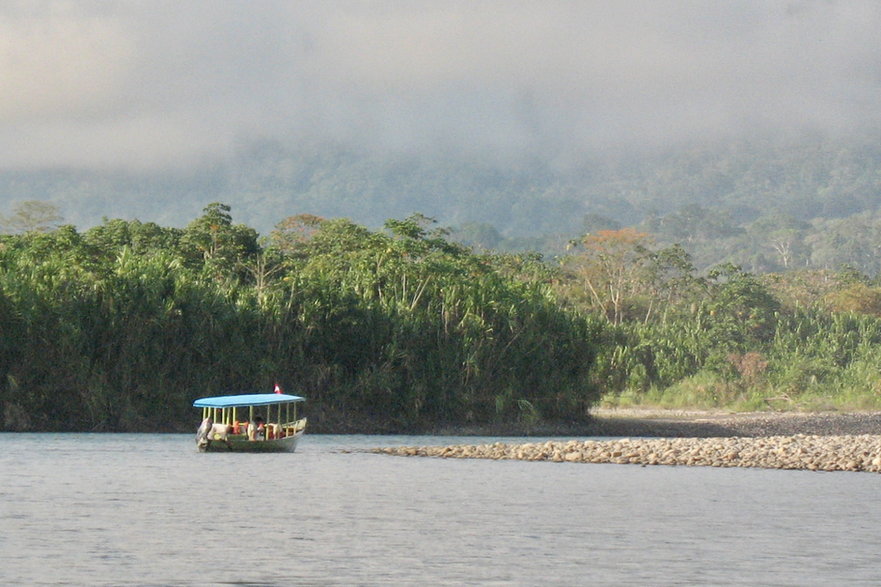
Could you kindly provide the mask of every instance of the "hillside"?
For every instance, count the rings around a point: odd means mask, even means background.
[[[800,266],[823,267],[851,264],[873,275],[880,269],[874,264],[876,216],[881,199],[881,146],[877,136],[838,138],[803,136],[682,145],[662,151],[606,154],[564,164],[548,160],[466,160],[453,154],[363,153],[331,144],[301,145],[293,149],[274,142],[250,145],[223,162],[185,171],[153,173],[62,169],[0,173],[0,212],[23,200],[47,200],[58,206],[66,221],[84,229],[100,223],[103,217],[136,219],[181,227],[210,201],[230,203],[237,217],[265,235],[282,218],[300,213],[349,218],[370,227],[379,227],[385,219],[420,212],[456,229],[455,236],[467,243],[502,249],[535,249],[550,255],[563,252],[567,240],[595,229],[634,225],[656,236],[661,243],[681,242],[702,267],[730,260],[760,272]]]

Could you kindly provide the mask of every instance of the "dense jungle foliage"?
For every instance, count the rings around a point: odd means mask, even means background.
[[[881,286],[864,275],[848,268],[837,271],[801,270],[755,276],[730,263],[717,266],[702,277],[693,271],[690,256],[679,246],[651,249],[647,236],[628,229],[585,236],[579,244],[581,251],[566,260],[564,294],[571,302],[605,317],[609,326],[601,334],[597,361],[591,376],[594,385],[604,390],[603,403],[620,406],[636,404],[684,408],[722,408],[738,410],[856,410],[881,408]]]
[[[374,232],[345,220],[324,220],[309,216],[288,218],[262,241],[253,229],[233,222],[228,205],[212,204],[183,230],[134,221],[111,220],[81,233],[71,226],[6,235],[0,241],[0,393],[4,429],[125,430],[190,430],[195,416],[191,401],[200,396],[272,390],[276,381],[287,391],[307,396],[312,430],[413,431],[435,425],[581,419],[599,391],[588,388],[588,375],[596,354],[594,326],[591,321],[555,304],[548,269],[529,257],[475,255],[430,230],[431,221],[419,216],[387,222],[387,231]]]
[[[377,232],[347,220],[301,215],[283,219],[265,238],[246,225],[233,223],[229,205],[213,203],[183,229],[114,218],[81,233],[69,225],[58,226],[51,206],[19,209],[19,230],[0,236],[0,405],[4,430],[187,430],[193,426],[192,400],[205,395],[270,390],[277,381],[287,391],[307,396],[313,431],[415,431],[487,425],[526,429],[539,423],[583,423],[596,403],[762,409],[881,408],[881,287],[856,270],[799,270],[758,276],[730,263],[698,272],[690,254],[680,245],[661,246],[650,235],[631,228],[594,231],[572,241],[566,256],[548,261],[538,255],[476,252],[452,241],[430,218],[419,215],[389,221]]]

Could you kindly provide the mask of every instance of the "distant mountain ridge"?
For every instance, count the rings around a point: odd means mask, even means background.
[[[677,234],[665,220],[691,210],[694,222],[729,226],[715,236],[727,239],[763,217],[783,217],[813,226],[856,215],[875,214],[881,204],[881,135],[830,138],[816,135],[683,145],[660,152],[636,155],[594,156],[563,168],[538,157],[507,162],[467,160],[450,155],[432,157],[415,154],[370,154],[332,144],[309,144],[293,148],[274,143],[255,144],[226,161],[188,171],[143,172],[68,170],[0,171],[0,211],[20,200],[46,200],[58,206],[66,221],[84,230],[105,218],[135,218],[171,226],[185,226],[209,202],[220,201],[231,205],[234,218],[266,234],[282,218],[301,213],[347,218],[374,228],[389,218],[402,218],[416,211],[437,219],[442,226],[492,228],[502,240],[540,245],[546,236],[575,237],[595,226],[597,220],[613,225],[643,225],[667,240],[694,242],[694,226]]]

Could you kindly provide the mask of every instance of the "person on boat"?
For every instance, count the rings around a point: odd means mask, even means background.
[[[265,425],[263,418],[258,415],[251,424],[249,430],[249,438],[252,440],[265,440],[266,436],[266,432]],[[250,436],[253,431],[253,437]]]
[[[213,427],[213,420],[210,416],[203,419],[199,428],[198,428],[196,437],[197,445],[201,449],[207,447],[210,443],[209,435]]]
[[[212,441],[219,440],[224,442],[231,451],[232,446],[229,440],[229,433],[232,425],[219,423],[215,423],[210,416],[203,419],[196,436],[197,445],[200,450],[205,450],[211,445]]]

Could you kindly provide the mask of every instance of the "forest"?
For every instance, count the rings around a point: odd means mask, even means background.
[[[450,239],[484,250],[540,253],[547,258],[564,256],[570,241],[587,232],[631,227],[650,234],[658,246],[683,245],[701,273],[722,263],[734,263],[753,273],[784,272],[794,269],[837,270],[846,265],[872,276],[881,272],[878,245],[881,225],[881,134],[868,131],[845,136],[815,133],[746,137],[736,140],[696,141],[640,151],[600,151],[564,158],[549,152],[516,158],[478,157],[442,152],[386,153],[327,143],[305,142],[294,146],[268,141],[245,144],[226,160],[167,171],[44,169],[0,170],[0,213],[24,201],[45,201],[55,206],[65,222],[86,229],[99,225],[104,217],[134,219],[182,229],[208,202],[221,201],[235,208],[238,220],[267,235],[284,216],[306,212],[326,218],[348,218],[373,230],[381,230],[385,220],[420,212],[451,228]]]
[[[272,390],[274,384],[308,398],[310,425],[318,432],[416,432],[486,426],[523,430],[543,424],[577,425],[589,419],[591,406],[641,404],[739,409],[864,409],[881,407],[881,286],[851,267],[756,274],[729,262],[698,271],[691,255],[680,244],[666,245],[634,227],[601,229],[571,240],[563,257],[473,249],[456,241],[434,219],[419,214],[388,220],[376,231],[347,220],[301,214],[281,219],[267,235],[234,220],[229,204],[212,203],[182,229],[134,220],[108,219],[84,231],[59,223],[51,208],[34,203],[5,218],[6,231],[0,238],[0,401],[3,430],[179,431],[193,428],[192,400],[205,395]]]

